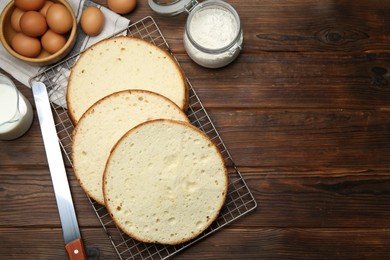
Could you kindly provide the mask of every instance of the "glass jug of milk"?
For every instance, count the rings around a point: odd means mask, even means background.
[[[0,140],[12,140],[22,136],[30,127],[32,123],[33,117],[33,113],[32,108],[30,103],[18,90],[10,78],[0,73]]]

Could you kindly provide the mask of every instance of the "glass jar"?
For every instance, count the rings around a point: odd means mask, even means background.
[[[0,140],[12,140],[21,137],[30,127],[32,123],[33,119],[33,111],[30,103],[18,90],[10,78],[0,73]]]
[[[219,0],[209,0],[199,3],[193,0],[149,0],[149,4],[154,11],[162,15],[175,15],[185,11],[189,13],[186,23],[183,39],[185,49],[190,58],[198,64],[207,68],[219,68],[227,65],[236,59],[241,51],[243,42],[243,33],[239,16],[235,9],[226,2]]]

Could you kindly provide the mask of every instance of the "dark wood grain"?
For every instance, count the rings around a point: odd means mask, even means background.
[[[390,118],[388,112],[374,111],[351,111],[339,109],[329,110],[299,110],[260,110],[211,111],[210,116],[216,122],[220,133],[237,165],[250,166],[286,166],[309,167],[345,167],[369,169],[380,167],[389,167],[390,162],[387,157],[390,151],[390,138],[388,134],[390,129]]]
[[[357,51],[362,52],[389,49],[389,44],[385,37],[389,32],[388,27],[389,23],[388,16],[389,12],[384,1],[380,0],[368,1],[361,0],[355,1],[337,1],[327,0],[319,2],[313,1],[276,1],[270,0],[266,1],[248,1],[246,5],[240,1],[233,1],[237,7],[238,11],[244,13],[248,17],[242,25],[246,28],[249,45],[245,45],[250,49],[261,51],[272,51],[329,52],[341,52]]]
[[[356,170],[336,168],[306,168],[297,166],[293,168],[239,168],[242,174],[251,188],[258,205],[254,213],[233,223],[232,227],[245,228],[273,227],[322,228],[351,228],[355,227],[374,228],[390,228],[388,217],[390,213],[390,188],[390,173],[385,170]],[[48,169],[44,168],[29,169],[23,168],[6,169],[1,168],[0,191],[0,204],[3,208],[0,212],[0,228],[24,226],[29,227],[37,226],[41,227],[60,226],[52,185]],[[100,228],[101,226],[89,201],[72,174],[68,173],[80,226],[87,228]]]
[[[390,151],[390,115],[386,109],[370,110],[323,109],[309,110],[301,108],[292,110],[282,109],[209,109],[209,113],[235,162],[239,166],[263,166],[280,167],[285,166],[320,167],[361,167],[365,169],[381,168],[390,166],[390,162],[388,158]],[[2,144],[12,144],[10,145],[0,145],[0,160],[3,165],[15,165],[15,159],[23,155],[23,159],[17,164],[24,165],[46,165],[46,160],[36,117],[32,128],[26,135],[19,139],[11,142],[0,142]]]
[[[28,260],[37,259],[47,260],[58,259],[69,259],[69,258],[65,250],[61,228],[47,228],[37,227],[31,228],[26,227],[22,228],[2,228],[0,234],[0,240],[2,241],[2,245],[0,248],[0,259],[11,259],[15,260],[24,259]],[[101,229],[91,229],[86,228],[81,231],[84,241],[89,241],[85,247],[90,260],[99,259],[117,259],[117,255],[114,249],[111,245],[105,232]]]
[[[366,85],[362,82],[354,83],[355,87],[341,83],[337,86],[330,84],[342,79],[331,79],[326,75],[321,75],[317,78],[327,81],[317,86],[296,83],[292,84],[292,79],[285,79],[284,85],[266,84],[244,77],[236,77],[233,73],[231,81],[224,79],[220,74],[211,71],[204,76],[194,76],[191,80],[197,92],[216,125],[238,165],[249,166],[257,166],[260,161],[263,166],[272,165],[276,166],[287,165],[308,165],[353,166],[357,164],[369,167],[389,165],[388,155],[390,147],[389,131],[390,123],[389,112],[390,88],[374,87],[369,82],[372,78],[365,79]],[[37,119],[35,112],[33,126],[29,132],[20,139],[10,142],[0,142],[0,160],[3,164],[12,163],[13,159],[23,155],[20,164],[33,165],[44,165],[46,162]],[[33,103],[30,89],[22,87],[22,91]],[[197,70],[187,72],[188,78],[192,75],[204,75]],[[242,71],[257,71],[245,63],[241,63],[247,69]],[[275,75],[271,80],[280,80],[280,75]],[[315,78],[315,75],[310,75],[305,81]],[[316,58],[324,61],[325,57],[320,56]],[[234,68],[228,68],[226,72],[230,73]],[[251,135],[243,135],[247,131],[251,131]],[[346,71],[346,66],[339,65]],[[372,153],[376,156],[366,156]],[[290,77],[292,74],[284,73]],[[346,77],[342,82],[347,82]],[[261,78],[260,74],[255,78]]]
[[[249,1],[231,0],[229,2],[237,11],[241,18],[244,31],[244,52],[256,53],[263,52],[336,52],[342,54],[346,52],[387,52],[390,46],[388,39],[390,32],[389,7],[387,2],[382,0],[368,1],[364,0],[336,2],[332,0],[325,0],[320,2],[307,0],[279,1],[268,0],[264,1],[248,0]],[[139,8],[129,16],[134,22],[148,15],[152,15],[163,29],[163,32],[172,48],[176,52],[184,52],[182,37],[187,16],[183,14],[175,18],[174,22],[168,18],[156,16],[149,9],[146,1],[139,1]]]
[[[179,259],[191,259],[191,253],[198,256],[202,259],[385,259],[390,256],[386,242],[389,238],[389,234],[387,229],[372,230],[358,229],[351,230],[347,229],[342,230],[338,229],[303,229],[287,228],[283,229],[273,228],[262,228],[257,230],[240,229],[236,230],[228,230],[219,232],[207,240],[200,242],[200,246],[195,246],[188,249],[188,253],[180,255]]]
[[[236,225],[286,227],[305,227],[342,228],[369,227],[384,228],[388,227],[387,220],[390,213],[389,201],[390,197],[389,187],[390,183],[390,177],[387,171],[357,171],[317,167],[315,171],[300,167],[289,169],[247,169],[243,170],[244,175],[253,191],[258,204],[257,214],[250,215],[236,224]]]
[[[179,253],[174,259],[257,259],[367,259],[387,259],[390,255],[388,248],[388,242],[390,238],[389,229],[335,229],[263,228],[254,230],[244,229],[226,229],[218,232]],[[3,229],[0,235],[2,243],[0,250],[0,258],[14,260],[24,259],[28,260],[37,259],[68,259],[61,243],[61,229],[31,228],[21,229]],[[87,248],[87,253],[100,255],[100,259],[110,260],[117,259],[116,254],[111,247],[109,247],[102,231],[97,229],[84,229],[82,234],[88,243]],[[23,235],[23,241],[19,239]]]
[[[150,9],[146,1],[139,1],[136,10],[125,16],[134,22],[147,16],[154,18],[201,100],[258,203],[256,210],[180,253],[173,259],[390,259],[390,251],[390,78],[390,2],[382,0],[335,1],[331,0],[316,1],[304,0],[279,1],[269,0],[229,0],[240,14],[244,35],[244,48],[236,61],[227,67],[219,69],[204,69],[190,60],[184,49],[182,40],[187,14],[169,18],[157,16]],[[12,141],[0,141],[0,259],[68,259],[64,246],[59,218],[37,118],[35,112],[33,126],[23,137]],[[100,259],[119,259],[99,221],[88,199],[74,178],[70,163],[66,161],[67,169],[76,210],[84,241],[90,253],[100,254]],[[34,104],[30,89],[15,81],[19,89]],[[106,6],[106,0],[95,1]]]
[[[390,63],[388,54],[355,54],[347,55],[333,54],[267,53],[255,55],[241,55],[231,66],[218,70],[207,70],[194,65],[187,59],[186,55],[177,55],[186,74],[206,108],[222,107],[237,108],[265,108],[294,109],[298,108],[313,109],[335,108],[340,109],[389,109],[390,93],[389,77]]]
[[[53,188],[50,175],[48,168],[35,167],[35,169],[19,168],[0,168],[1,173],[0,188],[0,203],[2,206],[2,210],[0,213],[0,227],[35,226],[44,226],[48,227],[53,226],[60,227],[60,222]],[[87,197],[78,184],[72,172],[68,174],[75,206],[78,218],[81,225],[97,227],[102,227]]]

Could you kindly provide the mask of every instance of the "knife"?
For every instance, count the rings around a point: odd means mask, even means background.
[[[71,260],[85,260],[86,256],[81,237],[69,185],[59,142],[52,113],[46,86],[41,82],[37,82],[32,84],[32,90],[37,111],[41,131],[53,186],[61,223],[66,250]]]

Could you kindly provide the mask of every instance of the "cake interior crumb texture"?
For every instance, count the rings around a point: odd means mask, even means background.
[[[84,112],[94,103],[105,96],[118,91],[128,89],[139,89],[148,90],[163,95],[171,100],[185,111],[188,106],[188,89],[185,77],[180,67],[169,53],[154,45],[142,39],[123,36],[116,37],[104,40],[92,46],[82,53],[76,63],[72,68],[68,83],[66,100],[67,100],[68,113],[73,123],[76,124]]]
[[[155,93],[143,90],[124,90],[107,96],[97,102],[84,113],[73,131],[72,142],[72,157],[74,172],[76,177],[84,191],[92,198],[100,204],[104,204],[102,188],[102,178],[105,166],[111,150],[117,141],[129,130],[139,124],[149,120],[165,118],[188,122],[186,114],[170,100],[162,96]]]
[[[103,188],[106,206],[116,224],[125,232],[132,237],[144,242],[152,242],[164,244],[176,244],[187,241],[197,236],[207,228],[217,217],[225,201],[227,190],[227,171],[222,157],[218,149],[205,134],[193,126],[186,123],[170,120],[154,120],[142,124],[132,129],[116,144],[109,158],[105,171]]]

